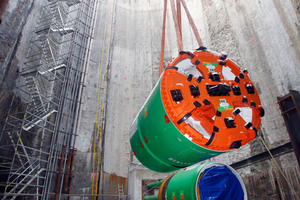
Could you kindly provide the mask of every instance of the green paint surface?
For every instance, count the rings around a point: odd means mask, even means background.
[[[137,120],[137,128],[131,137],[130,142],[132,149],[135,153],[138,160],[145,166],[153,171],[162,172],[169,172],[177,170],[184,167],[192,165],[199,162],[223,153],[222,151],[215,151],[207,149],[195,144],[184,136],[175,126],[171,120],[168,124],[165,120],[166,111],[165,110],[162,102],[160,88],[160,81],[159,81],[146,103],[139,113]],[[147,109],[147,115],[145,118],[145,112]]]
[[[209,164],[214,163],[212,162],[208,162],[201,165],[197,165],[190,168],[186,170],[180,171],[173,176],[170,181],[168,185],[166,195],[167,193],[167,198],[165,199],[173,199],[173,195],[175,195],[177,199],[181,199],[182,194],[184,195],[184,199],[189,200],[197,200],[197,196],[196,189],[198,188],[197,185],[198,178],[203,169]]]
[[[221,111],[225,111],[227,109],[233,109],[233,106],[224,106],[222,107],[218,107],[218,110]]]
[[[217,65],[217,63],[215,63],[211,62],[211,63],[204,62],[201,64],[206,65],[218,66]]]

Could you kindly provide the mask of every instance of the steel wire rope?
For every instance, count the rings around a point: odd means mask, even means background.
[[[171,4],[172,14],[175,27],[176,32],[177,42],[178,50],[179,52],[183,50],[183,44],[182,40],[181,33],[178,21],[178,18],[176,13],[175,4],[174,0],[170,0]]]
[[[281,169],[281,168],[277,162],[269,149],[268,145],[267,145],[261,135],[260,137],[259,137],[262,143],[268,152],[271,157],[271,158],[274,162],[276,165],[276,166],[280,173],[284,178],[286,182],[294,194],[297,199],[299,200],[299,197],[292,186],[291,185],[284,173]],[[263,134],[264,136],[264,132],[263,129],[261,129]],[[273,164],[271,161],[272,168],[274,168]]]
[[[184,8],[189,22],[199,46],[203,46],[203,44],[198,31],[193,20],[191,16],[184,0],[176,0],[177,10],[177,12],[175,8],[175,4],[174,0],[170,0],[173,19],[175,27],[176,32],[177,44],[178,50],[179,52],[183,50],[182,34],[181,21],[181,7],[180,5],[182,4]],[[163,25],[162,28],[161,53],[160,56],[159,73],[159,77],[162,74],[163,70],[164,51],[165,43],[165,30],[166,18],[167,4],[167,0],[164,0]]]
[[[167,0],[164,0],[164,8],[163,19],[162,34],[161,49],[160,61],[159,68],[159,77],[162,74],[163,70],[163,66],[164,54],[165,38],[165,32],[166,18],[167,2]]]

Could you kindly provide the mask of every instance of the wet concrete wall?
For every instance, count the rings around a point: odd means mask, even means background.
[[[29,0],[21,0],[11,1],[5,0],[0,2],[0,15],[1,19],[0,30],[0,39],[1,43],[0,48],[0,120],[1,146],[9,146],[13,144],[7,133],[2,133],[3,125],[9,109],[9,106],[13,106],[10,112],[21,118],[24,107],[20,98],[16,97],[13,103],[12,99],[16,85],[16,81],[19,75],[18,74],[25,61],[27,50],[33,29],[34,29],[36,21],[41,9],[41,6],[45,4],[46,0],[37,1]],[[10,162],[6,158],[13,157],[14,152],[10,149],[0,148],[0,154],[1,156],[0,163]],[[31,143],[33,136],[23,134],[24,143]],[[4,173],[1,177],[1,182],[6,182],[7,177]],[[1,185],[0,192],[3,192],[4,186]],[[19,113],[19,116],[16,114]]]
[[[30,11],[32,5],[32,1],[27,1],[21,0],[19,1],[5,1],[1,2],[1,12],[0,37],[1,42],[0,51],[0,117],[0,122],[3,122],[7,108],[10,102],[12,94],[12,90],[15,86],[15,82],[18,76],[18,61],[14,61],[14,57],[16,54],[17,49],[24,25]]]
[[[8,1],[2,16],[2,22],[0,25],[0,38],[1,42],[0,51],[0,122],[2,122],[7,112],[7,108],[11,100],[12,92],[16,85],[16,80],[18,77],[18,73],[24,64],[26,58],[27,50],[29,46],[31,35],[38,19],[39,14],[43,5],[48,1],[46,0],[37,1],[29,0],[20,0],[16,1]]]

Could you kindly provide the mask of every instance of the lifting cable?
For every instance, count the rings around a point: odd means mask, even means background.
[[[171,4],[172,14],[176,32],[178,50],[179,52],[183,50],[182,34],[181,21],[181,7],[180,5],[182,4],[184,8],[191,27],[199,46],[203,46],[203,44],[198,31],[192,18],[186,5],[185,0],[176,0],[177,12],[176,14],[176,12],[174,0],[170,0]],[[166,18],[167,4],[167,0],[164,0],[164,8],[163,21],[162,34],[161,51],[160,60],[159,71],[159,75],[161,75],[163,71],[164,66],[163,65],[164,56],[165,36],[165,28]]]
[[[182,32],[181,17],[181,7],[180,0],[176,0],[177,15],[178,25],[180,33],[181,39],[182,37]]]
[[[199,46],[203,46],[203,44],[198,31],[193,20],[191,16],[184,0],[181,0],[181,2],[186,12],[190,25],[192,28],[197,41]]]
[[[108,9],[109,1],[107,0],[106,3],[106,10],[104,28],[102,40],[102,46],[101,57],[100,68],[98,85],[97,100],[96,110],[95,125],[94,130],[93,159],[92,176],[93,174],[92,183],[92,195],[97,194],[98,190],[99,162],[99,158],[102,133],[103,114],[104,106],[104,99],[103,101],[105,94],[105,88],[104,86],[103,93],[102,106],[101,113],[100,126],[98,130],[98,119],[99,109],[100,97],[101,81],[103,65],[103,60],[105,43],[106,33],[107,21]],[[97,135],[98,137],[98,147],[97,151],[98,155],[97,164],[97,169],[95,172],[95,163],[96,159],[95,157],[96,151],[96,147]],[[108,61],[109,52],[111,31],[110,29],[109,36],[109,41],[107,53],[107,63]],[[105,87],[106,85],[106,75],[105,73],[104,81]],[[111,28],[112,20],[111,18],[110,24],[110,28]],[[112,10],[114,6],[115,5],[112,5]],[[113,15],[113,11],[112,14],[110,15]]]
[[[268,152],[271,158],[271,164],[273,169],[276,169],[274,168],[274,164],[275,162],[276,166],[280,173],[284,178],[286,182],[294,194],[297,199],[299,200],[299,198],[296,193],[294,189],[288,180],[281,168],[272,154],[268,146],[265,142],[262,136],[260,136],[260,139],[262,143]],[[261,129],[262,133],[262,135],[265,135],[263,129]],[[276,172],[275,173],[276,175]]]
[[[165,31],[166,17],[167,4],[167,0],[164,0],[164,9],[163,20],[162,35],[161,50],[160,60],[159,71],[159,75],[161,75],[163,71],[164,65],[163,67],[164,53],[165,35]]]
[[[174,23],[175,27],[177,40],[178,52],[182,51],[183,50],[183,46],[182,39],[180,32],[181,32],[179,27],[177,15],[175,11],[176,11],[175,9],[175,5],[174,0],[170,0],[171,4],[171,6],[173,18]]]

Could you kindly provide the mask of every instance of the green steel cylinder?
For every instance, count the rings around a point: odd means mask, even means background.
[[[219,155],[223,151],[216,151],[204,148],[194,143],[185,137],[176,127],[171,120],[168,120],[168,116],[166,112],[161,97],[160,80],[153,90],[145,104],[142,108],[134,122],[131,128],[130,135],[130,141],[133,152],[140,162],[148,168],[154,171],[163,172],[171,172],[194,164],[206,159]]]
[[[240,177],[234,169],[227,165],[221,163],[213,162],[209,162],[207,163],[193,166],[178,172],[172,176],[167,177],[160,186],[159,193],[156,199],[159,200],[172,200],[176,199],[197,200],[219,199],[226,200],[247,200],[247,194],[244,183]]]
[[[158,181],[150,183],[147,185],[148,189],[157,188],[160,186],[163,181],[163,180],[159,181]]]
[[[158,200],[158,195],[154,195],[150,196],[146,196],[142,199],[145,200]]]
[[[195,200],[215,198],[216,199],[224,199],[246,200],[247,196],[245,186],[242,180],[235,170],[229,166],[219,163],[213,162],[209,162],[201,165],[194,166],[189,169],[181,171],[174,175],[169,182],[166,193],[167,200],[180,199]],[[202,187],[200,184],[203,179],[205,179]],[[227,181],[229,177],[233,178],[229,181]],[[210,183],[212,187],[207,187]],[[215,169],[219,167],[221,169]]]
[[[178,57],[173,59],[165,70],[132,124],[130,132],[130,142],[133,153],[142,164],[153,171],[162,172],[169,172],[184,168],[244,145],[255,138],[261,122],[260,118],[264,113],[257,92],[249,78],[246,70],[241,71],[239,67],[225,56],[202,48],[193,52],[180,52]]]

